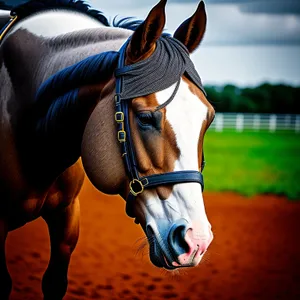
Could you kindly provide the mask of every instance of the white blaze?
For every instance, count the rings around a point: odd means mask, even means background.
[[[177,146],[180,151],[180,156],[175,163],[174,171],[191,170],[199,170],[198,153],[198,144],[201,130],[203,123],[206,119],[208,110],[207,106],[194,94],[191,91],[187,83],[182,79],[179,89],[174,99],[170,104],[166,106],[166,117],[172,128],[175,134]],[[144,196],[151,196],[147,199],[145,204],[149,213],[146,216],[146,222],[151,224],[155,228],[155,220],[160,219],[165,219],[171,222],[182,218],[187,220],[194,228],[197,235],[208,236],[210,226],[205,211],[201,187],[199,183],[186,183],[175,185],[168,199],[162,201],[156,196],[151,195]],[[156,93],[156,98],[159,104],[162,104],[169,99],[174,90],[175,84],[167,89]]]

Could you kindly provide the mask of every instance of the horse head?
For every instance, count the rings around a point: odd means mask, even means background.
[[[203,143],[204,135],[214,116],[214,109],[207,100],[204,92],[197,80],[193,80],[188,72],[180,73],[178,80],[158,91],[148,94],[139,94],[128,100],[128,111],[127,115],[130,132],[130,141],[129,150],[134,152],[136,170],[141,178],[154,175],[191,170],[195,172],[202,171],[203,161]],[[150,245],[150,259],[154,265],[168,269],[197,266],[213,238],[210,224],[206,215],[202,193],[202,187],[198,182],[162,183],[151,188],[144,188],[136,194],[131,213],[144,230]],[[101,98],[91,115],[85,129],[82,142],[82,158],[84,167],[89,178],[98,189],[106,193],[119,194],[125,199],[132,188],[124,160],[128,154],[123,151],[116,136],[123,116],[116,123],[115,102],[116,78],[114,77],[107,81],[101,92]],[[166,0],[161,0],[151,11],[143,23],[138,27],[125,45],[124,60],[124,68],[144,62],[153,69],[152,80],[159,78],[167,81],[172,74],[162,74],[160,65],[156,65],[159,61],[150,61],[158,47],[158,42],[162,37],[165,24],[165,10]],[[201,1],[194,15],[181,24],[173,36],[165,38],[178,43],[188,54],[193,52],[201,42],[206,29],[206,16],[204,3]],[[164,62],[167,68],[178,61]],[[148,76],[142,83],[147,86]]]

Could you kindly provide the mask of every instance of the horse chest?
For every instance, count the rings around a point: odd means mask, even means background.
[[[9,230],[13,230],[20,227],[29,222],[41,216],[45,216],[57,209],[67,207],[77,196],[83,183],[84,177],[84,173],[80,162],[77,162],[58,177],[51,187],[44,191],[39,193],[33,191],[25,196],[17,199],[7,199],[5,207],[6,213],[5,213],[8,223]]]
[[[18,228],[24,225],[29,222],[34,220],[46,213],[50,212],[56,208],[60,205],[68,206],[68,199],[64,198],[62,193],[59,190],[50,194],[45,197],[32,197],[19,201],[13,202],[13,205],[10,206],[6,215],[8,218],[8,226],[9,230],[13,230]]]
[[[42,196],[34,195],[18,199],[11,199],[6,207],[6,216],[8,223],[9,230],[13,230],[22,226],[29,222],[34,220],[39,217],[42,216],[45,211],[49,211],[54,209],[59,205],[67,205],[63,199],[63,194],[61,191],[53,190],[47,195],[40,195]]]

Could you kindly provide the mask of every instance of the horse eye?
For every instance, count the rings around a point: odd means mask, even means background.
[[[139,124],[143,127],[147,126],[150,127],[148,126],[153,126],[153,117],[152,113],[148,112],[146,113],[141,113],[137,114],[137,119]]]

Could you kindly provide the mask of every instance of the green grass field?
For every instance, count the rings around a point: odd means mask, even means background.
[[[242,133],[231,131],[217,132],[210,130],[206,133],[204,146],[206,163],[207,163],[204,173],[206,191],[234,191],[249,196],[266,193],[271,193],[281,195],[285,195],[291,199],[300,199],[300,135],[293,132],[275,132],[277,133],[247,131]]]

